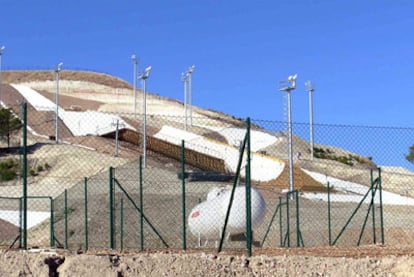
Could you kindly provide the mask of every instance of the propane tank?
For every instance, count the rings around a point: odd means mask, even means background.
[[[190,213],[188,220],[189,231],[195,236],[206,239],[220,239],[231,195],[231,187],[217,187],[210,190],[207,196],[207,200],[195,206]],[[226,231],[231,234],[241,233],[246,231],[246,210],[245,187],[236,187],[233,200]],[[266,205],[263,197],[259,191],[251,187],[251,225],[253,230],[259,226],[263,221],[266,211]]]

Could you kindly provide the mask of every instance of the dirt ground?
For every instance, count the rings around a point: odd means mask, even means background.
[[[323,249],[273,249],[272,253],[264,254],[258,253],[249,258],[243,253],[230,253],[200,252],[196,253],[176,251],[129,253],[109,252],[101,252],[81,254],[48,250],[10,251],[0,251],[0,276],[9,276],[129,276],[413,276],[414,266],[413,250],[389,249],[378,246],[373,246],[368,248],[348,249],[329,248]]]

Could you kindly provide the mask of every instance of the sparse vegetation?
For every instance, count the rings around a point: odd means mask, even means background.
[[[0,163],[0,180],[3,181],[9,181],[15,179],[17,176],[18,166],[18,162],[12,159],[8,159],[7,161],[1,162]]]
[[[316,158],[332,160],[351,166],[355,165],[357,163],[362,164],[366,162],[365,159],[359,156],[355,155],[349,154],[345,156],[339,156],[335,155],[335,152],[328,148],[322,148],[314,147],[314,155]],[[367,158],[370,160],[373,158]]]

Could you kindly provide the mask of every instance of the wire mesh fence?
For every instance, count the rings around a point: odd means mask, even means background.
[[[47,246],[74,249],[198,249],[202,248],[245,249],[250,242],[253,248],[300,247],[333,245],[346,246],[383,243],[395,246],[410,246],[414,227],[412,186],[414,173],[403,167],[409,167],[404,156],[414,141],[414,129],[323,125],[314,125],[314,145],[309,144],[309,124],[293,124],[292,153],[288,148],[286,126],[285,122],[251,121],[251,128],[243,121],[231,117],[208,114],[192,118],[192,124],[185,125],[184,117],[148,115],[144,127],[142,114],[113,114],[100,112],[60,111],[57,125],[53,106],[38,107],[28,104],[24,114],[21,104],[10,105],[11,116],[24,123],[2,131],[0,201],[0,245],[11,247]],[[145,128],[147,135],[145,149],[142,135]],[[251,238],[247,231],[249,223],[253,232]],[[289,170],[290,155],[294,161]],[[23,118],[23,114],[27,115],[26,126]],[[295,188],[289,192],[290,183]]]

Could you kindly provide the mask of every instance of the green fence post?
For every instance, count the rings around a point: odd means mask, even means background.
[[[54,242],[54,211],[53,198],[51,197],[49,197],[50,203],[50,247],[54,247],[55,243]]]
[[[227,226],[234,197],[235,189],[238,182],[239,177],[241,169],[242,159],[243,161],[243,155],[246,144],[246,139],[247,141],[246,135],[245,137],[242,144],[237,167],[235,176],[232,189],[230,196],[229,203],[227,210],[223,228],[222,227],[221,237],[219,245],[217,252],[221,252],[225,236],[225,233]]]
[[[296,231],[297,247],[301,246],[300,245],[301,237],[300,227],[300,223],[299,200],[299,194],[298,190],[295,190],[296,209]]]
[[[64,222],[65,226],[64,231],[65,236],[64,248],[67,249],[68,249],[68,218],[67,201],[67,189],[65,189],[64,194]]]
[[[114,249],[114,228],[113,201],[113,169],[111,166],[109,169],[109,215],[109,243],[110,243],[109,247],[110,249]]]
[[[251,159],[250,153],[251,149],[250,130],[251,125],[250,122],[250,118],[247,118],[247,132],[246,136],[247,140],[247,155],[246,174],[245,172],[246,178],[246,186],[245,190],[246,196],[246,236],[247,236],[246,240],[248,256],[251,257],[252,253],[252,241],[251,218],[251,175],[250,177],[251,171],[250,161]]]
[[[23,173],[22,171],[23,183],[23,249],[27,250],[27,103],[25,103],[27,102],[23,103],[23,155]]]
[[[19,199],[19,248],[22,248],[22,219],[23,221],[22,214],[22,209],[23,203],[22,205],[23,200],[21,196]]]
[[[121,252],[123,249],[123,223],[124,225],[123,220],[123,198],[121,198],[120,207],[120,242]]]
[[[140,211],[140,248],[142,252],[144,249],[144,241],[143,222],[143,161],[142,156],[140,156],[139,161],[139,191]]]
[[[384,239],[384,226],[383,213],[383,209],[382,192],[382,183],[381,172],[381,168],[378,168],[379,189],[380,199],[380,218],[381,232],[381,236],[382,244],[383,246],[385,242]]]
[[[332,244],[332,238],[331,221],[331,209],[330,192],[330,184],[331,183],[327,182],[327,187],[328,205],[328,232],[329,246],[333,245]]]
[[[183,250],[186,250],[186,205],[185,186],[185,144],[184,140],[182,140],[181,147],[181,165],[182,185],[182,229],[183,235],[182,233],[183,239],[183,245],[182,243]]]
[[[84,226],[85,242],[85,251],[89,250],[88,249],[88,189],[87,187],[88,183],[88,179],[86,176],[84,179]]]
[[[373,241],[375,245],[376,243],[376,232],[375,227],[376,229],[375,218],[375,194],[376,190],[373,189],[373,184],[372,186],[371,200],[372,214],[372,219],[373,237]],[[373,171],[371,168],[370,172],[371,176],[371,182],[377,182],[375,181],[377,180],[373,181]],[[378,187],[378,184],[376,184],[376,187]]]
[[[290,212],[289,199],[291,192],[288,192],[286,195],[286,206],[287,226],[287,246],[290,247]]]
[[[283,229],[282,225],[283,223],[282,206],[282,198],[283,197],[279,196],[279,205],[280,209],[279,218],[279,227],[280,243],[280,247],[284,247],[283,238]]]

